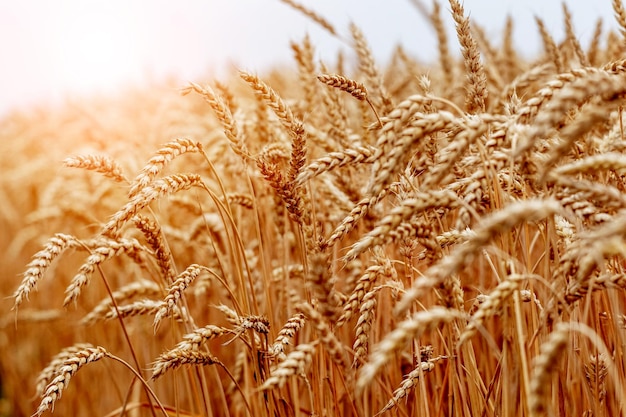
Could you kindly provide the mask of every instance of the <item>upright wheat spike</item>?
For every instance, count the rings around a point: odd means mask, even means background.
[[[538,417],[546,415],[547,411],[547,395],[548,389],[551,385],[550,380],[552,373],[557,367],[559,363],[558,359],[568,342],[570,333],[570,329],[568,323],[559,323],[555,329],[551,332],[547,341],[542,344],[540,354],[535,360],[530,386],[531,391],[528,397],[528,407],[531,416]]]
[[[453,60],[450,55],[447,32],[441,15],[441,7],[438,1],[433,1],[433,9],[430,16],[430,20],[435,30],[437,37],[437,42],[439,54],[440,71],[444,73],[444,81],[446,86],[452,86],[454,79],[454,71],[455,67],[453,64]]]
[[[576,36],[575,31],[573,27],[572,18],[571,14],[565,2],[563,2],[562,5],[564,16],[564,20],[566,32],[567,39],[571,44],[573,48],[577,58],[582,66],[585,67],[591,66],[586,55],[583,51],[582,47]]]
[[[464,8],[458,0],[449,0],[456,25],[457,34],[462,51],[466,68],[466,74],[468,81],[467,88],[466,103],[467,111],[470,113],[484,112],[486,108],[486,101],[488,94],[486,84],[486,76],[484,68],[480,58],[480,54],[476,43],[471,34],[469,18],[465,16]]]
[[[622,43],[626,42],[626,11],[623,5],[622,0],[612,0],[612,4],[614,12],[615,17],[620,27],[620,32],[623,37]]]
[[[546,28],[544,23],[542,19],[535,15],[535,20],[541,35],[543,42],[545,50],[552,62],[555,66],[557,73],[562,73],[564,68],[561,54],[554,40]]]

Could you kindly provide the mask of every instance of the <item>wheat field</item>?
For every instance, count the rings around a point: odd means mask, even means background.
[[[11,115],[0,122],[0,252],[3,313],[0,323],[0,416],[523,416],[626,416],[626,181],[623,107],[626,96],[626,12],[620,0],[612,0],[618,31],[609,30],[599,21],[590,45],[580,45],[569,10],[563,5],[564,34],[549,33],[539,16],[536,21],[544,53],[529,60],[513,48],[514,19],[507,20],[497,42],[488,38],[459,1],[415,3],[428,18],[438,41],[438,60],[426,64],[413,57],[410,45],[399,46],[387,64],[377,63],[358,22],[343,29],[297,2],[282,0],[352,47],[332,62],[320,62],[308,36],[291,44],[295,64],[260,75],[243,69],[224,79],[161,85]],[[448,18],[456,23],[454,38],[443,29]]]

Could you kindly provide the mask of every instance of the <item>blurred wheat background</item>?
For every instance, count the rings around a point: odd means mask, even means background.
[[[534,22],[543,49],[532,57],[518,50],[514,38],[515,18],[508,18],[495,38],[474,20],[474,11],[455,0],[412,3],[432,31],[437,56],[424,62],[410,45],[398,45],[385,63],[376,57],[368,34],[355,22],[339,27],[318,11],[288,0],[285,5],[348,49],[323,57],[306,33],[287,45],[293,61],[262,72],[231,68],[225,75],[188,81],[176,79],[123,89],[119,94],[70,100],[63,105],[11,112],[0,121],[0,258],[4,315],[0,323],[0,415],[205,416],[460,416],[625,416],[624,394],[626,206],[623,105],[626,88],[626,12],[620,0],[606,1],[614,13],[610,21],[599,20],[584,44],[566,4],[560,10],[564,31],[555,34],[539,15]]]

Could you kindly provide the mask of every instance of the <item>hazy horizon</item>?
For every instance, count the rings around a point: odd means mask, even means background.
[[[220,2],[213,0],[191,0],[174,4],[165,0],[143,0],[128,2],[117,0],[90,2],[67,0],[52,3],[42,0],[29,0],[22,2],[8,2],[0,5],[0,26],[5,42],[0,43],[0,52],[5,58],[0,79],[0,114],[39,103],[57,103],[68,97],[114,91],[128,85],[140,85],[147,80],[157,81],[169,76],[185,81],[206,82],[211,75],[220,76],[236,67],[261,72],[272,66],[291,63],[290,41],[300,41],[308,32],[320,59],[333,60],[340,48],[349,52],[349,45],[332,36],[295,10],[277,0]],[[348,39],[348,25],[352,20],[363,30],[375,55],[381,62],[389,57],[394,47],[400,42],[410,54],[423,61],[436,60],[437,43],[431,27],[409,0],[390,0],[380,7],[380,2],[369,0],[330,1],[300,1],[329,20],[344,37]],[[508,13],[515,18],[515,43],[521,52],[529,56],[540,52],[540,42],[533,16],[539,15],[555,38],[562,39],[563,31],[561,2],[465,0],[464,5],[472,20],[483,26],[494,41],[498,41]],[[605,19],[604,31],[615,27],[610,0],[599,2],[565,1],[573,15],[576,33],[586,48],[599,16]],[[456,39],[447,1],[440,1],[446,13],[451,50],[455,50]]]

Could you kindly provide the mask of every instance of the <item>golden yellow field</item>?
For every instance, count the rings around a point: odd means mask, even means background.
[[[626,272],[626,161],[623,114],[626,91],[626,14],[619,0],[612,1],[620,32],[597,30],[590,45],[581,45],[565,7],[566,37],[553,37],[537,19],[546,52],[532,61],[520,58],[513,47],[511,19],[497,43],[489,41],[457,0],[435,3],[428,16],[439,41],[439,60],[428,65],[414,60],[409,49],[398,48],[387,66],[378,65],[359,26],[337,28],[310,10],[293,3],[294,10],[352,41],[355,63],[340,55],[334,62],[318,62],[309,38],[292,43],[295,65],[259,75],[242,71],[218,82],[158,86],[27,113],[15,113],[0,122],[0,258],[2,305],[0,328],[1,416],[57,415],[76,416],[607,416],[626,415]],[[447,39],[443,19],[455,19],[457,38]]]

